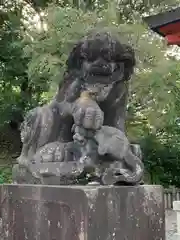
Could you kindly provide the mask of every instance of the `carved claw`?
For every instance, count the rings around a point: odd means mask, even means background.
[[[137,163],[136,165],[136,169],[132,171],[129,170],[124,168],[122,163],[117,161],[113,163],[112,163],[104,172],[102,175],[102,180],[103,184],[108,185],[113,185],[119,182],[121,182],[134,185],[135,184],[140,184],[143,174],[143,170],[144,170],[141,165]]]

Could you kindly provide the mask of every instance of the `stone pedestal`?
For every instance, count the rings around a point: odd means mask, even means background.
[[[0,240],[153,240],[157,239],[165,240],[164,215],[163,192],[160,186],[115,187],[71,186],[49,186],[27,185],[3,185],[0,192],[1,202],[0,214],[3,222],[3,228],[0,235]]]
[[[180,240],[180,201],[174,201],[173,204],[173,210],[176,211],[177,216],[176,214],[177,220],[177,232],[178,233],[174,234],[174,240]]]

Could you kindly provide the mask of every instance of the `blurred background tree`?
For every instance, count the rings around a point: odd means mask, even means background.
[[[163,39],[151,32],[143,23],[142,17],[176,7],[180,4],[179,0],[170,1],[164,0],[124,0],[120,1],[96,0],[76,0],[70,1],[56,0],[5,0],[0,2],[0,109],[0,147],[1,151],[0,160],[2,164],[13,161],[19,153],[21,146],[19,134],[19,126],[26,112],[32,108],[50,101],[55,94],[57,85],[62,79],[67,57],[74,43],[94,27],[102,29],[110,30],[116,34],[122,42],[129,42],[134,48],[136,52],[137,63],[136,70],[130,85],[130,89],[127,122],[128,135],[132,142],[141,143],[148,178],[146,180],[155,183],[169,184],[179,186],[180,182],[178,175],[180,156],[179,138],[180,134],[179,121],[180,78],[179,74],[178,49],[168,48]]]

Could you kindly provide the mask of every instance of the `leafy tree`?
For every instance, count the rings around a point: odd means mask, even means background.
[[[0,124],[2,126],[7,123],[16,128],[23,118],[23,116],[28,109],[48,101],[54,96],[57,85],[62,79],[62,75],[65,69],[65,63],[70,50],[75,43],[88,31],[95,27],[101,29],[105,29],[113,31],[119,38],[123,42],[128,42],[135,48],[137,59],[136,73],[130,85],[130,96],[128,108],[128,119],[127,124],[129,137],[133,141],[142,143],[146,168],[149,172],[153,182],[161,182],[164,184],[172,183],[178,185],[180,181],[178,175],[180,154],[178,140],[180,135],[178,122],[180,110],[179,107],[180,92],[179,79],[179,65],[178,61],[165,55],[167,48],[163,40],[149,30],[142,21],[142,16],[162,11],[178,4],[179,0],[174,0],[170,2],[166,0],[151,0],[147,2],[143,0],[139,0],[135,1],[131,0],[113,1],[91,0],[58,1],[50,0],[26,0],[18,1],[6,0],[1,3],[0,14],[0,49],[1,53],[0,60],[0,111],[1,115]],[[38,19],[38,26],[35,19]]]

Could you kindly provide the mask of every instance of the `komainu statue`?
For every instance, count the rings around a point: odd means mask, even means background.
[[[60,85],[57,94],[50,104],[33,109],[27,114],[21,127],[21,137],[23,144],[22,151],[17,163],[13,169],[13,181],[17,183],[50,184],[93,184],[93,183],[105,185],[110,184],[133,185],[140,184],[143,176],[143,166],[140,149],[130,144],[125,134],[125,125],[126,109],[128,93],[128,83],[134,70],[135,62],[135,55],[133,49],[128,45],[123,44],[114,36],[108,32],[98,32],[94,30],[77,43],[72,50],[69,56],[63,82]]]

